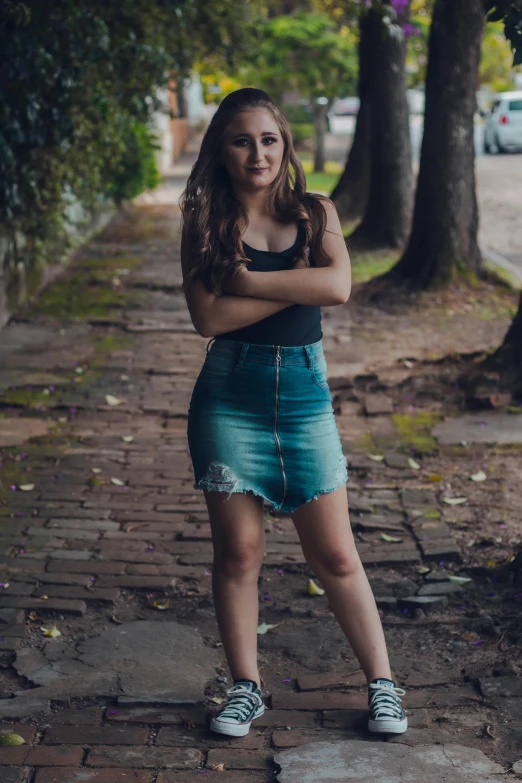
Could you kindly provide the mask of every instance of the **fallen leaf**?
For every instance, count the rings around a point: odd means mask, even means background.
[[[308,594],[312,596],[321,596],[325,594],[325,590],[316,584],[313,579],[309,579],[307,589]]]
[[[110,480],[112,484],[116,485],[117,486],[125,486],[125,482],[118,478],[112,477]]]
[[[461,634],[459,638],[464,641],[471,642],[472,642],[479,639],[478,634],[475,632],[465,632]]]
[[[403,363],[406,368],[411,368],[415,365],[409,360],[404,360],[404,362]]]
[[[384,459],[384,455],[380,455],[368,454],[368,458],[374,461],[383,461]]]
[[[408,462],[411,468],[417,470],[418,470],[422,467],[417,462],[410,457],[409,459],[408,457]]]
[[[462,504],[467,502],[468,498],[466,497],[459,497],[455,498],[443,498],[443,502],[444,502],[449,505],[457,505]]]
[[[61,636],[61,632],[59,630],[56,625],[51,626],[50,628],[40,627],[40,629],[43,633],[44,636],[49,637],[55,638],[56,637]]]
[[[470,480],[477,482],[483,481],[487,479],[487,476],[482,470],[470,476]]]
[[[169,608],[170,606],[170,601],[169,599],[159,600],[157,599],[152,602],[152,606],[160,610],[164,610]]]
[[[117,406],[121,404],[122,400],[112,395],[108,394],[106,396],[105,394],[105,399],[108,405],[113,406]]]
[[[124,621],[120,621],[114,614],[111,616],[111,620],[114,622],[118,624],[122,624],[123,622]]]
[[[257,630],[257,634],[259,635],[263,635],[276,626],[272,624],[261,623],[258,627]]]
[[[20,735],[13,733],[7,733],[3,734],[0,734],[0,746],[4,747],[17,746],[23,744],[25,744],[25,740]]]
[[[462,577],[450,575],[448,578],[450,582],[452,582],[458,584],[466,584],[473,581],[471,578],[467,577]]]
[[[219,705],[220,705],[228,700],[222,697],[214,697],[210,699],[211,702],[216,704]]]
[[[439,482],[443,480],[443,476],[439,474],[432,474],[427,476],[427,479],[432,482]]]
[[[34,489],[36,485],[32,484],[25,484],[23,485],[19,485],[19,489],[23,491],[30,491]]]
[[[220,763],[218,764],[214,764],[210,767],[213,771],[224,772],[225,770],[225,768],[224,763]]]
[[[403,539],[398,537],[394,537],[389,535],[385,533],[381,533],[381,539],[386,542],[391,543],[398,543],[403,541]]]
[[[122,437],[122,440],[127,443],[130,443],[134,441],[134,436],[130,435],[128,435]]]
[[[417,569],[417,572],[422,575],[426,574],[431,572],[431,569],[427,567],[423,566],[422,566]]]
[[[97,474],[102,472],[102,469],[98,468],[91,468],[91,470],[92,472]]]

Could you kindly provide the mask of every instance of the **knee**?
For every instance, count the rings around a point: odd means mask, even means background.
[[[256,541],[237,541],[218,548],[215,552],[214,565],[222,574],[231,579],[236,579],[251,576],[257,577],[261,566],[264,552],[263,547]]]
[[[323,574],[334,577],[340,578],[352,576],[361,568],[361,562],[357,551],[354,546],[353,549],[345,550],[337,550],[314,553],[313,557],[309,563],[315,572],[319,575]]]

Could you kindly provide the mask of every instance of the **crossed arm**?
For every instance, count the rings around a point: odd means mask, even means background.
[[[297,266],[292,269],[273,272],[251,272],[245,269],[231,281],[224,294],[219,296],[205,292],[201,283],[195,283],[186,297],[192,320],[197,331],[204,337],[213,336],[240,328],[257,322],[293,304],[328,306],[342,304],[348,300],[351,287],[350,261],[338,216],[333,204],[326,202],[327,223],[322,245],[332,261],[326,266],[310,268]]]

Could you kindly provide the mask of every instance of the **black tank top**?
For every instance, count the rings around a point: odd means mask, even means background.
[[[319,341],[322,337],[320,306],[294,304],[257,322],[242,328],[215,336],[216,342],[220,339],[229,339],[252,343],[286,346],[300,346],[309,344]],[[266,251],[255,249],[243,242],[245,254],[251,261],[247,268],[252,271],[278,271],[292,268],[296,260],[296,251],[301,235],[301,225],[296,240],[293,246],[283,251]]]

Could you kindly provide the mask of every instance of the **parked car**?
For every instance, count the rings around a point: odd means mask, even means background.
[[[497,93],[491,110],[486,119],[484,134],[484,152],[489,153],[507,152],[512,149],[522,149],[522,91]]]

